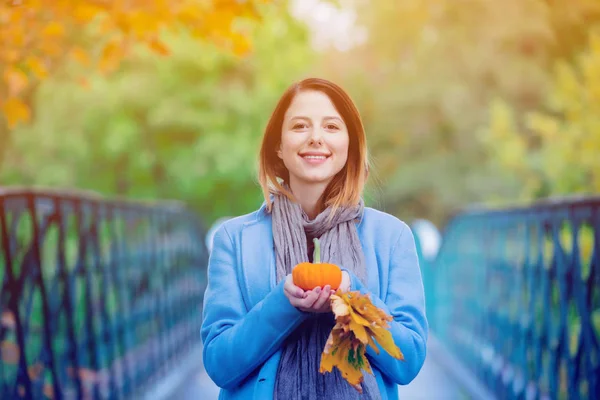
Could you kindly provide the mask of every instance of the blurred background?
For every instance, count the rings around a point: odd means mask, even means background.
[[[124,217],[123,236],[106,236],[115,243],[131,234],[137,246],[150,236],[175,252],[189,248],[190,237],[210,248],[210,237],[216,225],[229,217],[255,211],[263,200],[256,178],[258,149],[268,119],[280,95],[293,82],[312,75],[333,80],[349,92],[359,108],[366,128],[372,171],[366,194],[366,203],[410,222],[417,236],[433,326],[449,319],[441,300],[460,305],[453,312],[478,309],[475,285],[470,298],[439,296],[434,276],[453,277],[447,263],[432,270],[439,246],[450,248],[448,237],[454,216],[485,210],[495,216],[517,206],[538,214],[534,205],[552,199],[585,199],[566,204],[560,221],[531,223],[539,228],[539,249],[555,254],[549,267],[540,266],[522,282],[550,282],[539,294],[540,304],[555,304],[565,319],[540,319],[542,326],[561,331],[558,343],[574,343],[574,362],[562,346],[549,350],[551,340],[540,332],[532,340],[526,322],[516,338],[530,337],[509,348],[518,352],[530,340],[541,353],[527,356],[532,366],[507,370],[496,365],[513,365],[481,342],[477,351],[505,382],[521,375],[511,392],[497,392],[496,378],[479,376],[497,396],[523,398],[527,382],[536,382],[526,398],[592,398],[599,384],[590,377],[599,371],[600,290],[597,196],[600,191],[600,0],[224,0],[168,2],[92,0],[78,2],[10,0],[0,6],[0,193],[3,197],[3,253],[0,257],[2,292],[2,391],[6,397],[51,398],[61,390],[59,382],[73,371],[42,375],[39,366],[24,379],[26,366],[39,357],[41,365],[50,365],[46,353],[38,349],[29,361],[19,364],[28,340],[39,341],[53,329],[48,322],[54,306],[43,312],[46,291],[30,303],[49,331],[23,331],[19,319],[32,315],[14,304],[43,286],[31,272],[54,260],[13,255],[44,239],[34,227],[36,203],[48,193],[62,193],[59,200],[68,203],[95,196],[164,208],[166,200],[175,200],[187,211],[172,220],[185,224],[193,213],[203,233],[188,227],[184,247],[177,247],[182,234],[173,227],[144,225],[148,235],[134,236],[141,224]],[[123,278],[122,285],[137,287],[125,298],[166,291],[147,266],[146,271]],[[504,277],[497,280],[516,287],[514,299],[534,316],[538,309],[534,286]],[[438,368],[442,361],[428,365],[417,391],[438,382],[458,385]],[[204,270],[187,302],[196,330],[205,274]],[[198,378],[194,398],[211,399],[209,378]],[[472,268],[491,241],[466,248]],[[566,290],[559,283],[562,270],[554,265],[575,265]],[[82,253],[89,238],[77,231],[71,244]],[[121,329],[116,321],[114,329],[98,334],[108,346]],[[487,215],[466,224],[482,230],[495,220]],[[533,258],[533,251],[504,264],[508,270]],[[577,257],[564,262],[562,241],[566,236],[573,252]],[[578,311],[577,331],[564,321],[573,306]],[[502,239],[500,246],[505,255],[522,242]],[[91,358],[80,362],[88,372],[104,368]],[[12,258],[33,267],[9,273]],[[202,249],[186,255],[204,264],[207,253]],[[441,342],[465,333],[447,333],[437,325]],[[563,221],[582,206],[582,219]],[[50,243],[59,246],[71,236],[57,235]],[[515,214],[502,214],[505,221],[526,221]],[[31,213],[23,228],[16,222],[22,213]],[[10,205],[8,190],[23,190]],[[454,395],[453,388],[443,398],[467,398],[469,394]],[[538,215],[553,215],[555,208],[541,208]],[[491,273],[474,282],[490,285]],[[581,288],[571,281],[582,270]],[[144,319],[158,310],[144,306]],[[179,387],[176,398],[185,398],[187,388]],[[46,380],[36,389],[28,379]],[[94,307],[82,306],[82,313],[93,313]],[[91,289],[81,286],[77,299]],[[566,367],[558,367],[563,353]]]
[[[127,9],[110,18],[91,18],[107,2],[90,1],[90,9],[56,9],[28,11],[29,5],[2,6],[2,69],[0,133],[0,181],[4,185],[38,185],[56,188],[78,188],[138,199],[179,199],[202,213],[208,224],[225,215],[236,215],[252,211],[260,205],[261,195],[256,180],[257,152],[263,130],[279,96],[294,81],[313,75],[334,80],[350,92],[364,118],[373,169],[367,196],[371,204],[405,218],[425,217],[439,224],[466,204],[507,205],[553,195],[597,192],[600,188],[599,126],[600,102],[600,3],[596,0],[491,0],[265,1],[217,1],[211,11],[190,9],[187,17],[179,6],[156,1],[157,12],[127,14]]]

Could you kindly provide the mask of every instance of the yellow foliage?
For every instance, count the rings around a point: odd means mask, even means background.
[[[76,46],[71,50],[70,54],[71,58],[76,61],[80,64],[84,66],[89,66],[91,62],[91,60],[89,55],[83,48]]]
[[[99,65],[100,70],[104,72],[110,72],[116,68],[122,56],[122,49],[120,45],[120,41],[115,39],[108,42],[102,51],[100,60]]]
[[[4,69],[4,80],[8,90],[8,94],[12,96],[16,96],[26,87],[28,83],[28,79],[26,74],[19,69],[14,67],[9,67]]]
[[[9,128],[14,128],[19,122],[23,121],[27,122],[30,118],[30,110],[23,101],[15,97],[11,97],[2,104],[2,110],[6,117]]]
[[[164,55],[169,55],[170,51],[167,46],[156,37],[150,40],[149,45],[151,49],[159,54]]]
[[[42,35],[47,36],[58,38],[62,37],[65,33],[65,29],[64,26],[59,23],[55,21],[53,21],[48,24],[42,29]]]
[[[600,193],[600,117],[600,34],[592,32],[589,37],[589,45],[585,52],[572,64],[561,60],[555,66],[550,87],[546,109],[518,115],[503,102],[499,101],[493,103],[490,110],[491,118],[485,139],[486,144],[498,165],[520,180],[524,198],[529,199],[535,198],[542,181],[550,192],[543,195],[558,195],[572,193]],[[517,120],[523,120],[523,128],[517,128]]]
[[[342,293],[339,291],[331,297],[332,310],[336,318],[336,323],[329,336],[321,358],[320,373],[332,372],[334,366],[339,369],[344,379],[358,391],[362,393],[361,383],[364,379],[362,370],[372,374],[372,372],[366,353],[367,346],[371,346],[378,355],[379,351],[375,341],[394,358],[403,360],[403,354],[394,342],[388,324],[393,318],[373,305],[368,296],[357,292]]]
[[[1,2],[0,7],[0,72],[4,79],[0,83],[0,98],[5,100],[2,106],[7,120],[12,128],[19,122],[28,120],[30,112],[24,100],[40,79],[44,78],[65,61],[71,59],[85,66],[94,66],[103,72],[108,73],[115,70],[134,44],[140,43],[159,55],[170,55],[168,47],[158,38],[164,30],[186,27],[195,35],[229,47],[235,54],[244,54],[250,49],[248,38],[233,29],[232,24],[239,17],[256,19],[258,15],[256,8],[257,4],[270,2],[263,0],[238,1],[234,0],[189,0],[179,1],[157,0],[152,2],[137,0],[124,2],[115,0],[86,0],[75,2],[64,0],[45,1],[31,0],[25,2]],[[83,45],[84,37],[101,46],[102,50],[97,56],[93,50]]]
[[[34,56],[30,56],[26,58],[25,63],[29,70],[34,76],[34,77],[38,79],[42,79],[47,78],[48,72],[42,60]]]

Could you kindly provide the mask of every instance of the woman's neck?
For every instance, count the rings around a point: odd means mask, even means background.
[[[311,220],[315,218],[319,213],[320,200],[328,184],[327,182],[318,184],[312,183],[308,184],[300,182],[294,182],[293,179],[290,183],[290,187],[296,199],[304,211]]]

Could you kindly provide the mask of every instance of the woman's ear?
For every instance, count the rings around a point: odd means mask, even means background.
[[[282,155],[281,144],[276,152],[277,154],[277,156],[281,159],[282,159]]]

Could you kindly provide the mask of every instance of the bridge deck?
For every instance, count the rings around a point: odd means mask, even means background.
[[[203,400],[217,400],[219,390],[206,373],[202,366],[201,350],[198,349],[191,353],[179,372],[173,374],[162,382],[159,391],[155,390],[147,397],[152,399]],[[434,343],[428,350],[428,355],[425,363],[418,377],[408,385],[399,387],[399,399],[421,400],[461,400],[470,398],[467,392],[463,390],[457,381],[450,375],[445,367],[436,358],[437,351],[433,349]]]

